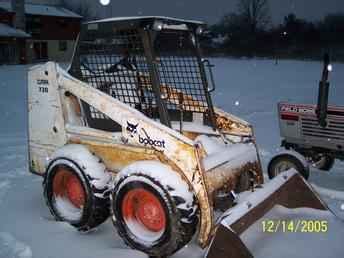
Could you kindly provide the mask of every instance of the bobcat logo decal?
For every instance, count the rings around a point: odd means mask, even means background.
[[[126,130],[128,134],[129,134],[131,138],[137,137],[138,142],[142,145],[147,146],[147,145],[152,147],[165,148],[165,140],[161,140],[153,139],[148,134],[144,128],[140,128],[142,129],[138,130],[139,123],[135,124],[128,121],[127,120],[127,125]]]
[[[163,140],[157,140],[151,139],[151,138],[146,131],[142,128],[142,130],[145,135],[146,136],[141,136],[139,133],[139,140],[140,144],[149,145],[153,147],[156,147],[165,148],[165,141]]]
[[[137,134],[137,128],[139,124],[133,125],[135,124],[129,123],[127,120],[127,125],[126,129],[129,133],[131,137],[134,137],[134,134]]]

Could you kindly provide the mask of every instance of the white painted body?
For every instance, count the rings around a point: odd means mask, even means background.
[[[47,158],[58,148],[66,144],[67,138],[65,127],[65,122],[62,111],[62,106],[57,83],[56,73],[57,65],[54,63],[50,63],[46,65],[40,65],[32,67],[29,71],[28,80],[29,81],[28,96],[29,124],[29,143],[30,167],[34,172],[43,173],[46,168]]]

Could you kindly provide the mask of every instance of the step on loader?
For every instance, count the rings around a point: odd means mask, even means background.
[[[171,255],[183,247],[197,234],[198,243],[203,248],[209,247],[207,257],[247,257],[251,257],[240,239],[240,233],[275,205],[280,204],[290,207],[311,207],[326,209],[318,197],[296,172],[290,171],[264,185],[262,170],[252,126],[241,119],[213,106],[211,93],[215,88],[209,61],[201,58],[200,39],[204,32],[205,24],[201,22],[162,17],[131,17],[106,19],[83,24],[70,67],[66,71],[52,61],[29,69],[28,111],[29,115],[29,162],[31,171],[44,177],[43,185],[45,201],[55,219],[67,222],[80,231],[91,231],[110,217],[118,233],[126,244],[149,255],[162,257]],[[251,191],[247,203],[234,205],[233,196],[246,191]],[[214,217],[215,209],[228,209],[218,223]],[[230,251],[230,256],[220,250]],[[302,198],[296,197],[297,193],[302,194]]]

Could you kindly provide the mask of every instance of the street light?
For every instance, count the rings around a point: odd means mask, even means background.
[[[100,0],[100,4],[104,6],[106,6],[110,4],[110,0]]]
[[[112,11],[111,0],[99,0],[100,4],[103,6],[109,6],[109,12],[110,12],[109,16],[112,17]]]

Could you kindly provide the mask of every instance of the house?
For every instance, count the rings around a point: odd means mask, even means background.
[[[13,26],[13,22],[15,17],[15,13],[6,9],[2,8],[2,3],[0,3],[0,64],[5,63],[16,63],[25,61],[20,58],[24,57],[25,45],[25,40],[31,36],[23,30]]]
[[[24,4],[24,0],[13,0],[11,1],[4,1],[0,2],[0,63],[28,63],[52,60],[60,62],[69,61],[73,53],[75,41],[80,30],[81,16],[69,10],[58,5],[29,3]]]

